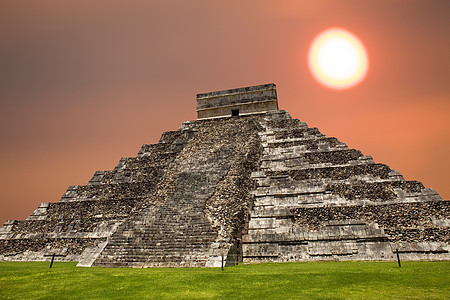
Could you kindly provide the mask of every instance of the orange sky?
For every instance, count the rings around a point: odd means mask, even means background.
[[[196,93],[274,82],[277,87],[280,108],[329,136],[333,136],[403,174],[406,179],[422,181],[426,187],[433,187],[445,199],[450,199],[450,186],[447,181],[450,168],[450,17],[450,1],[411,0],[341,1],[169,1],[112,1],[2,0],[0,4],[0,165],[0,224],[9,219],[24,219],[42,202],[57,202],[69,185],[85,185],[96,170],[111,170],[122,156],[135,156],[142,143],[156,143],[163,131],[177,129],[183,121],[195,119]],[[322,30],[334,26],[346,28],[359,37],[369,52],[370,67],[367,78],[358,86],[344,91],[328,90],[316,83],[307,69],[306,56],[311,41]]]

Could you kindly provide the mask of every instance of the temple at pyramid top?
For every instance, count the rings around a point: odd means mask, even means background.
[[[246,87],[234,89],[197,94],[197,119],[205,119],[232,116],[244,115],[262,113],[270,111],[278,111],[278,103],[276,89],[276,85],[272,83],[262,85]]]

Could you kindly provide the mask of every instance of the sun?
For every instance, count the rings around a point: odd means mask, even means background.
[[[355,35],[344,29],[340,28],[330,28],[320,33],[313,41],[309,49],[308,56],[308,62],[309,68],[315,78],[318,82],[326,87],[339,90],[350,88],[358,84],[366,77],[368,69],[368,57],[367,52],[363,44]]]

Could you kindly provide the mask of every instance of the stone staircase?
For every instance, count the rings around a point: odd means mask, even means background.
[[[197,267],[205,265],[208,259],[208,249],[217,237],[217,230],[213,229],[204,212],[207,199],[211,196],[217,183],[227,172],[229,165],[226,161],[214,160],[207,156],[200,155],[187,159],[183,155],[173,163],[169,171],[172,175],[162,180],[160,191],[164,189],[165,185],[174,184],[169,187],[161,201],[154,206],[146,208],[138,215],[125,222],[111,238],[101,255],[94,263],[94,265],[107,267],[111,266],[122,267],[127,266],[144,267],[164,266],[168,267],[181,266]]]
[[[206,220],[202,212],[185,211],[186,215],[182,215],[178,212],[168,209],[164,206],[159,209],[163,211],[152,212],[147,220],[145,213],[125,223],[111,238],[106,248],[95,262],[93,266],[112,267],[158,267],[162,266],[169,267],[178,267],[182,266],[191,267],[204,267],[208,259],[208,251],[210,246],[216,239],[217,233]],[[157,219],[150,219],[157,214]]]

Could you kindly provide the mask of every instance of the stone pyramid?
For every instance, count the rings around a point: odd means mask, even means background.
[[[399,172],[379,163],[335,138],[326,136],[303,122],[291,118],[287,111],[279,110],[275,84],[263,85],[196,95],[198,120],[183,123],[177,131],[164,132],[158,144],[143,145],[136,157],[122,158],[112,171],[97,171],[86,186],[70,186],[58,203],[43,203],[24,221],[7,221],[0,229],[0,261],[31,261],[48,260],[53,253],[60,261],[78,261],[80,266],[123,267],[210,267],[247,262],[271,262],[329,260],[393,260],[396,250],[404,260],[450,260],[450,201],[445,201],[432,189],[427,189],[418,181],[405,181]]]

